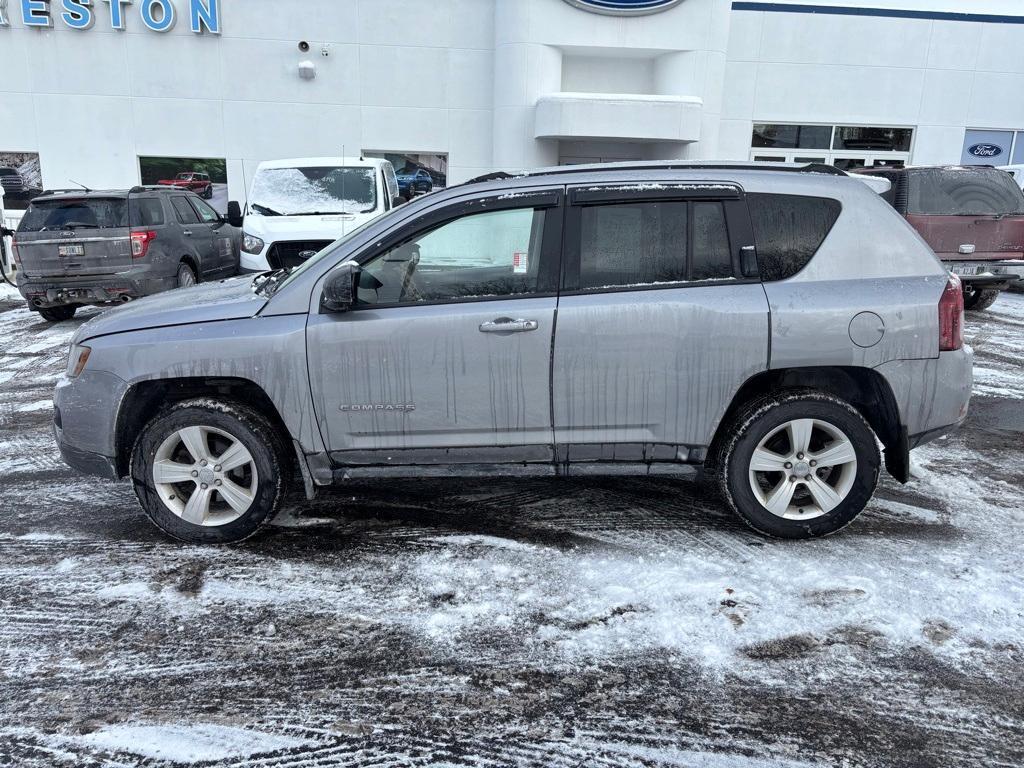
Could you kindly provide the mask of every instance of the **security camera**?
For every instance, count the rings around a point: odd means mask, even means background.
[[[305,53],[310,50],[310,45],[307,41],[303,40],[298,43],[298,51]]]

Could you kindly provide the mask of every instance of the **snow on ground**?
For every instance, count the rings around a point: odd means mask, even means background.
[[[66,343],[79,321],[47,327],[13,301],[0,306],[0,596],[0,765],[41,766],[587,765],[736,767],[1024,765],[1024,580],[1019,567],[1024,538],[1024,468],[1021,464],[1024,382],[1018,350],[1024,337],[1024,296],[1006,294],[989,312],[968,316],[968,335],[978,354],[977,394],[965,429],[915,452],[915,480],[905,487],[885,479],[866,513],[842,534],[817,542],[763,540],[731,517],[711,489],[668,479],[413,481],[354,485],[293,509],[271,533],[237,548],[201,548],[169,542],[147,523],[127,486],[75,475],[60,462],[49,434],[49,390],[65,365]]]

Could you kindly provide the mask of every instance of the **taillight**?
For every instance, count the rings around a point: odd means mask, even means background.
[[[16,240],[12,239],[12,252],[14,263],[20,267],[22,263],[21,260],[17,242]]]
[[[151,242],[156,239],[157,233],[154,231],[131,231],[131,242],[132,258],[137,259],[144,258],[148,251]]]
[[[940,300],[939,307],[940,351],[953,351],[961,349],[964,343],[963,333],[964,325],[964,300],[961,280],[955,275],[950,275],[947,285]]]

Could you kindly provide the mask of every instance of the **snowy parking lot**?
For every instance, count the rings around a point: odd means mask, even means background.
[[[915,480],[904,487],[886,477],[862,518],[833,538],[808,542],[773,542],[748,531],[704,485],[666,479],[411,481],[353,485],[297,507],[265,535],[234,549],[185,546],[167,540],[145,519],[129,487],[77,475],[62,463],[51,438],[51,390],[65,366],[68,338],[93,309],[68,324],[47,325],[0,285],[0,766],[345,765],[740,766],[1021,766],[1024,760],[1024,295],[1004,294],[991,310],[968,317],[967,338],[978,354],[972,411],[963,431],[915,451]]]

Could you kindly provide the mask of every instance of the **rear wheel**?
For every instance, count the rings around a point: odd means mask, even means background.
[[[65,305],[62,306],[40,309],[39,312],[42,318],[50,322],[61,322],[71,320],[75,315],[78,307],[74,305]]]
[[[137,497],[150,519],[163,531],[174,538],[192,543],[224,544],[241,541],[253,535],[276,514],[284,493],[283,470],[287,466],[282,442],[273,427],[258,413],[240,404],[203,399],[178,403],[144,428],[132,452],[131,474]]]
[[[196,285],[198,281],[195,273],[191,267],[183,261],[179,266],[177,274],[177,287],[182,288],[190,287]]]
[[[876,488],[881,460],[874,434],[862,416],[847,402],[828,394],[812,390],[791,390],[756,400],[743,409],[734,422],[718,461],[722,491],[731,507],[754,529],[771,536],[795,539],[829,535],[848,525],[863,510]]]
[[[987,309],[992,306],[999,297],[1000,291],[991,289],[979,290],[965,291],[964,296],[964,309],[970,311],[982,311]]]

